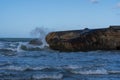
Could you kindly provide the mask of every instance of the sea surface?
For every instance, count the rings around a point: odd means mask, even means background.
[[[32,39],[28,38],[0,38],[0,80],[120,80],[120,51],[103,51],[97,50],[99,51],[80,52],[62,52],[56,51],[49,49],[49,47],[39,46],[29,45],[28,42]],[[31,49],[26,50],[22,50],[21,47],[23,44],[29,48],[34,47],[34,48],[38,47],[41,49],[37,50],[29,50]]]

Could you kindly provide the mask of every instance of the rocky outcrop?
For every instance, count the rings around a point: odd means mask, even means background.
[[[89,29],[87,28],[83,30],[79,30],[63,31],[53,32],[49,33],[46,37],[46,41],[49,45],[51,49],[62,51],[83,51],[98,50],[120,50],[120,26],[110,26],[109,28],[99,29]]]
[[[29,44],[34,45],[38,45],[38,46],[43,44],[42,41],[43,40],[37,39],[31,39],[33,40],[29,41]]]
[[[42,47],[40,47],[44,44],[43,43],[41,39],[34,39],[30,40],[28,43],[24,44],[21,44],[20,49],[28,51],[37,51],[42,50]]]

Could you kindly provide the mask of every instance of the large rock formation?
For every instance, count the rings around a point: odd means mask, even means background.
[[[46,40],[49,45],[51,49],[62,51],[82,51],[97,50],[120,50],[120,26],[110,26],[109,28],[99,29],[87,29],[87,28],[83,30],[79,30],[63,31],[53,32],[49,33],[46,37]]]

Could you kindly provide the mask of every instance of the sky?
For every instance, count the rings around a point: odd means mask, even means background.
[[[120,25],[120,0],[0,0],[0,37],[32,37],[30,34],[31,31],[37,27],[44,27],[53,30],[66,30],[90,28],[101,28],[108,27],[111,25]]]

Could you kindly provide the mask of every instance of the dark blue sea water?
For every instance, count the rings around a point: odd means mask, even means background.
[[[50,49],[43,46],[39,46],[40,50],[35,51],[29,50],[22,50],[20,46],[25,45],[29,48],[33,47],[36,48],[36,46],[30,45],[28,45],[28,41],[31,39],[17,38],[9,38],[5,39],[1,38],[0,41],[0,80],[120,80],[120,51],[103,51],[97,50],[99,51],[81,52],[64,52],[54,51]]]

